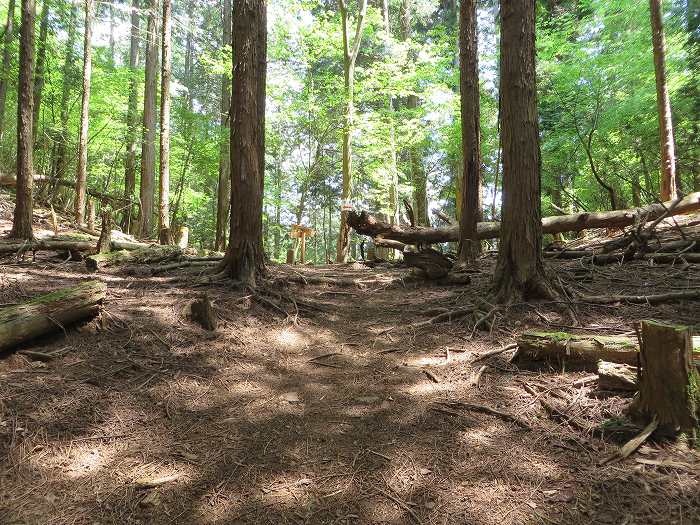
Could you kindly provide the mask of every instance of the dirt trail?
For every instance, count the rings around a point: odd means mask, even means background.
[[[514,334],[545,319],[556,326],[568,323],[567,311],[555,303],[513,308],[499,317],[491,332],[474,331],[466,321],[414,330],[410,324],[487,294],[489,261],[468,287],[438,287],[376,279],[381,271],[355,266],[308,269],[273,267],[276,276],[336,276],[373,281],[361,288],[289,284],[286,292],[323,310],[305,311],[287,318],[245,290],[235,290],[227,283],[196,287],[194,277],[140,279],[115,272],[97,275],[110,287],[102,318],[60,336],[36,341],[30,347],[43,352],[57,351],[58,357],[46,363],[32,362],[16,353],[0,360],[0,523],[309,524],[700,523],[700,456],[670,447],[646,446],[638,457],[672,459],[678,465],[662,467],[630,461],[599,467],[598,461],[615,450],[615,444],[550,419],[522,386],[523,381],[567,396],[570,413],[594,426],[620,415],[629,399],[619,396],[596,397],[593,387],[575,388],[572,383],[586,373],[520,370],[508,362],[509,353],[490,360],[477,386],[471,380],[477,368],[468,364],[476,355],[513,341]],[[0,266],[0,302],[8,303],[88,277],[81,264],[41,259]],[[616,306],[577,311],[584,325],[598,324],[613,333],[628,329],[631,320],[650,313],[642,307]],[[220,323],[217,333],[208,333],[187,320],[183,309],[204,290],[212,297]],[[517,416],[531,428],[524,429],[502,418],[438,405],[454,401],[482,404]],[[698,303],[655,307],[654,317],[694,322]],[[599,272],[588,287],[609,288],[612,282]],[[654,269],[640,269],[649,283],[659,276]],[[697,271],[678,275],[679,280],[698,279]]]

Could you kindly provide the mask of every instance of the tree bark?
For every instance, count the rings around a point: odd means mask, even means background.
[[[69,5],[69,17],[67,31],[67,38],[65,48],[65,57],[62,69],[62,77],[63,81],[60,105],[60,112],[61,134],[57,149],[53,174],[55,181],[61,180],[65,175],[67,171],[69,162],[67,154],[69,139],[69,134],[68,125],[70,113],[69,103],[71,90],[73,86],[73,64],[75,60],[75,43],[77,35],[76,27],[78,10],[75,4]],[[58,190],[57,184],[53,184],[53,197]]]
[[[172,243],[170,228],[169,198],[170,194],[170,170],[169,166],[170,154],[170,88],[172,55],[171,48],[171,17],[172,7],[171,0],[163,0],[162,25],[162,62],[160,112],[160,165],[159,180],[160,184],[159,203],[159,239],[161,244],[168,245]]]
[[[136,151],[138,136],[138,94],[137,71],[139,59],[139,42],[140,34],[139,27],[140,23],[139,16],[139,0],[132,0],[131,13],[130,45],[129,58],[129,93],[127,115],[125,170],[124,197],[130,202],[134,196],[136,185]],[[132,228],[133,210],[130,205],[124,212],[122,222],[122,227],[126,232],[130,232]]]
[[[51,0],[44,0],[42,8],[37,56],[33,98],[34,107],[33,108],[33,124],[34,142],[37,142],[38,125],[41,108],[43,89],[45,81],[46,47],[48,28],[48,24],[50,5]]]
[[[100,311],[101,304],[106,294],[106,285],[98,281],[85,281],[76,286],[60,289],[48,294],[36,297],[25,303],[15,306],[7,307],[0,310],[0,350],[6,350],[45,334],[62,331],[65,326],[82,320],[91,318]]]
[[[33,115],[33,69],[34,65],[35,5],[34,0],[21,0],[21,7],[20,48],[17,115],[17,176],[16,201],[13,219],[13,226],[10,234],[11,238],[31,240],[33,236],[32,222],[33,212],[33,135],[32,127]]]
[[[235,0],[233,7],[233,59],[231,119],[231,207],[230,230],[229,243],[224,265],[232,277],[254,288],[257,278],[265,273],[262,230],[262,218],[265,159],[265,112],[267,45],[266,0]]]
[[[649,0],[650,9],[657,98],[657,104],[661,151],[661,179],[660,196],[661,200],[669,200],[677,198],[680,193],[680,182],[677,175],[676,169],[675,148],[670,100],[666,78],[665,51],[665,42],[662,17],[662,0]]]
[[[541,252],[542,240],[540,170],[541,163],[539,143],[535,69],[535,0],[526,0],[515,2],[501,0],[501,85],[503,161],[503,202],[499,252],[494,277],[494,294],[497,302],[508,302],[517,297],[527,301],[534,298],[550,298],[553,293],[545,278]]]
[[[78,160],[76,176],[74,217],[77,224],[82,225],[84,220],[86,192],[88,148],[89,111],[92,63],[92,50],[91,46],[92,32],[93,0],[84,0],[84,8],[83,81],[79,139],[78,150]]]
[[[229,216],[231,189],[231,167],[230,144],[230,134],[229,130],[231,98],[231,82],[228,74],[223,74],[221,78],[221,96],[220,123],[224,137],[220,141],[219,174],[217,196],[217,214],[215,244],[215,250],[220,251],[225,249],[226,243],[226,227]],[[223,0],[223,32],[222,45],[226,48],[231,49],[231,29],[232,25],[231,0]]]
[[[345,107],[345,120],[342,130],[342,170],[343,176],[341,194],[341,202],[345,203],[349,201],[352,189],[352,131],[354,123],[354,77],[355,65],[362,39],[362,34],[367,6],[367,0],[359,0],[358,14],[356,20],[355,34],[351,44],[348,26],[350,22],[346,0],[338,0],[342,27],[344,67]],[[341,211],[336,253],[336,262],[347,262],[350,243],[350,229],[347,222],[349,211]]]
[[[149,237],[152,232],[152,222],[154,210],[155,162],[156,114],[156,96],[158,75],[157,70],[158,66],[157,45],[157,25],[156,20],[157,0],[151,0],[148,7],[148,16],[146,36],[145,72],[144,91],[143,130],[141,165],[140,198],[141,203],[139,232],[142,237]]]
[[[15,0],[9,0],[7,15],[7,19],[4,32],[3,40],[2,62],[0,66],[0,140],[2,139],[4,128],[4,123],[6,100],[11,64],[11,53],[12,41],[14,37],[14,20]]]
[[[542,218],[541,227],[543,233],[552,233],[573,232],[596,228],[620,228],[631,225],[640,220],[651,221],[663,216],[668,212],[668,217],[700,210],[700,192],[687,195],[671,210],[672,202],[652,204],[641,208],[591,213],[588,212]],[[444,228],[415,228],[383,222],[364,211],[360,213],[353,212],[348,215],[349,224],[359,234],[402,242],[408,244],[426,244],[459,241],[459,228],[455,226]],[[500,237],[502,225],[498,222],[481,222],[476,225],[479,240]]]
[[[693,440],[700,439],[700,374],[692,364],[692,348],[690,331],[687,327],[666,325],[650,321],[643,321],[641,328],[642,345],[640,354],[641,374],[639,385],[639,396],[631,408],[631,412],[636,413],[647,419],[657,419],[661,429],[673,434],[685,433]]]
[[[459,260],[465,262],[473,260],[481,251],[481,245],[477,233],[477,224],[481,218],[481,165],[480,142],[480,104],[478,58],[477,15],[476,0],[462,0],[460,6],[460,82],[461,104],[462,157],[460,228]]]

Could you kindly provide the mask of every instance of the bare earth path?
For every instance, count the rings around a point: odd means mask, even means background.
[[[236,524],[345,524],[700,523],[700,455],[653,442],[624,463],[597,464],[616,449],[613,439],[599,440],[596,426],[621,414],[630,398],[596,394],[594,386],[574,387],[574,381],[588,374],[557,370],[523,371],[508,362],[509,352],[490,361],[477,386],[471,378],[479,366],[468,363],[479,354],[511,342],[526,327],[570,324],[567,310],[557,303],[513,308],[498,315],[491,331],[474,331],[466,320],[414,330],[410,325],[486,294],[490,261],[467,287],[443,287],[399,283],[375,278],[380,271],[357,266],[308,269],[273,267],[276,277],[311,275],[374,280],[362,287],[274,285],[322,310],[302,310],[295,325],[293,307],[289,318],[245,290],[234,290],[229,283],[195,287],[194,275],[182,272],[148,280],[115,272],[97,274],[110,287],[104,313],[94,322],[33,344],[30,349],[57,354],[45,364],[13,353],[0,359],[0,523],[101,524]],[[89,278],[81,263],[65,263],[45,255],[33,263],[8,261],[0,267],[0,304],[14,303],[41,292]],[[642,306],[580,307],[576,313],[584,326],[597,325],[614,334],[629,330],[632,321],[646,316],[697,324],[698,302],[650,307]],[[670,272],[639,263],[636,282],[625,284],[624,274],[609,270],[592,272],[585,286],[599,292],[698,286],[699,269]],[[581,430],[549,418],[537,401],[523,389],[523,382],[567,400],[568,412],[589,426]],[[217,333],[208,333],[186,319],[185,306],[205,290],[212,297],[220,323]],[[445,406],[442,402],[478,403],[517,416],[528,428],[491,415]],[[561,266],[565,279],[584,283],[573,264]]]

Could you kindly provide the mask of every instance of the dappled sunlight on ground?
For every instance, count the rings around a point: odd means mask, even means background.
[[[116,272],[96,276],[108,282],[108,299],[101,319],[33,343],[32,350],[61,350],[56,359],[38,365],[17,353],[0,362],[0,452],[0,523],[238,524],[422,524],[623,523],[671,523],[700,507],[700,489],[696,471],[665,472],[646,466],[597,466],[597,460],[614,449],[614,445],[551,420],[522,388],[522,381],[567,385],[582,376],[553,370],[523,371],[509,364],[507,354],[470,366],[471,359],[512,340],[512,326],[531,326],[536,315],[513,308],[513,320],[491,334],[476,332],[458,322],[415,329],[411,324],[424,318],[425,305],[461,304],[466,294],[483,295],[483,290],[377,284],[334,295],[333,288],[292,286],[288,291],[300,300],[319,303],[319,312],[300,315],[298,324],[252,300],[228,283],[206,287],[221,321],[219,331],[210,334],[190,322],[184,313],[189,302],[203,291],[186,280],[142,280]],[[3,291],[29,296],[54,286],[54,276],[29,263],[3,275]],[[626,399],[597,400],[581,389],[571,409],[596,423],[618,414]],[[518,416],[529,423],[527,430],[496,416],[442,405],[454,401],[484,405]],[[72,262],[53,272],[67,285],[86,277],[80,265]],[[605,308],[605,323],[621,325],[623,312]],[[471,380],[475,370],[488,363],[477,386]],[[342,274],[342,268],[317,269],[325,275]],[[551,308],[542,306],[539,313],[555,318]],[[355,268],[348,271],[355,277],[371,275]],[[700,466],[700,460],[688,455],[683,461]]]

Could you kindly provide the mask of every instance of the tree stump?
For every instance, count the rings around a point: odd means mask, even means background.
[[[667,325],[651,321],[643,321],[641,327],[641,349],[640,354],[641,372],[638,397],[629,411],[647,421],[658,419],[660,431],[665,434],[684,435],[693,440],[700,438],[700,376],[692,361],[692,345],[690,328],[683,326]]]
[[[112,217],[111,213],[108,209],[104,209],[102,213],[102,224],[100,236],[98,240],[97,247],[97,253],[106,253],[111,251],[111,239],[112,221]]]
[[[194,301],[190,306],[190,313],[191,319],[199,324],[208,331],[216,331],[218,325],[218,321],[210,300],[208,294],[204,293],[201,298]]]

